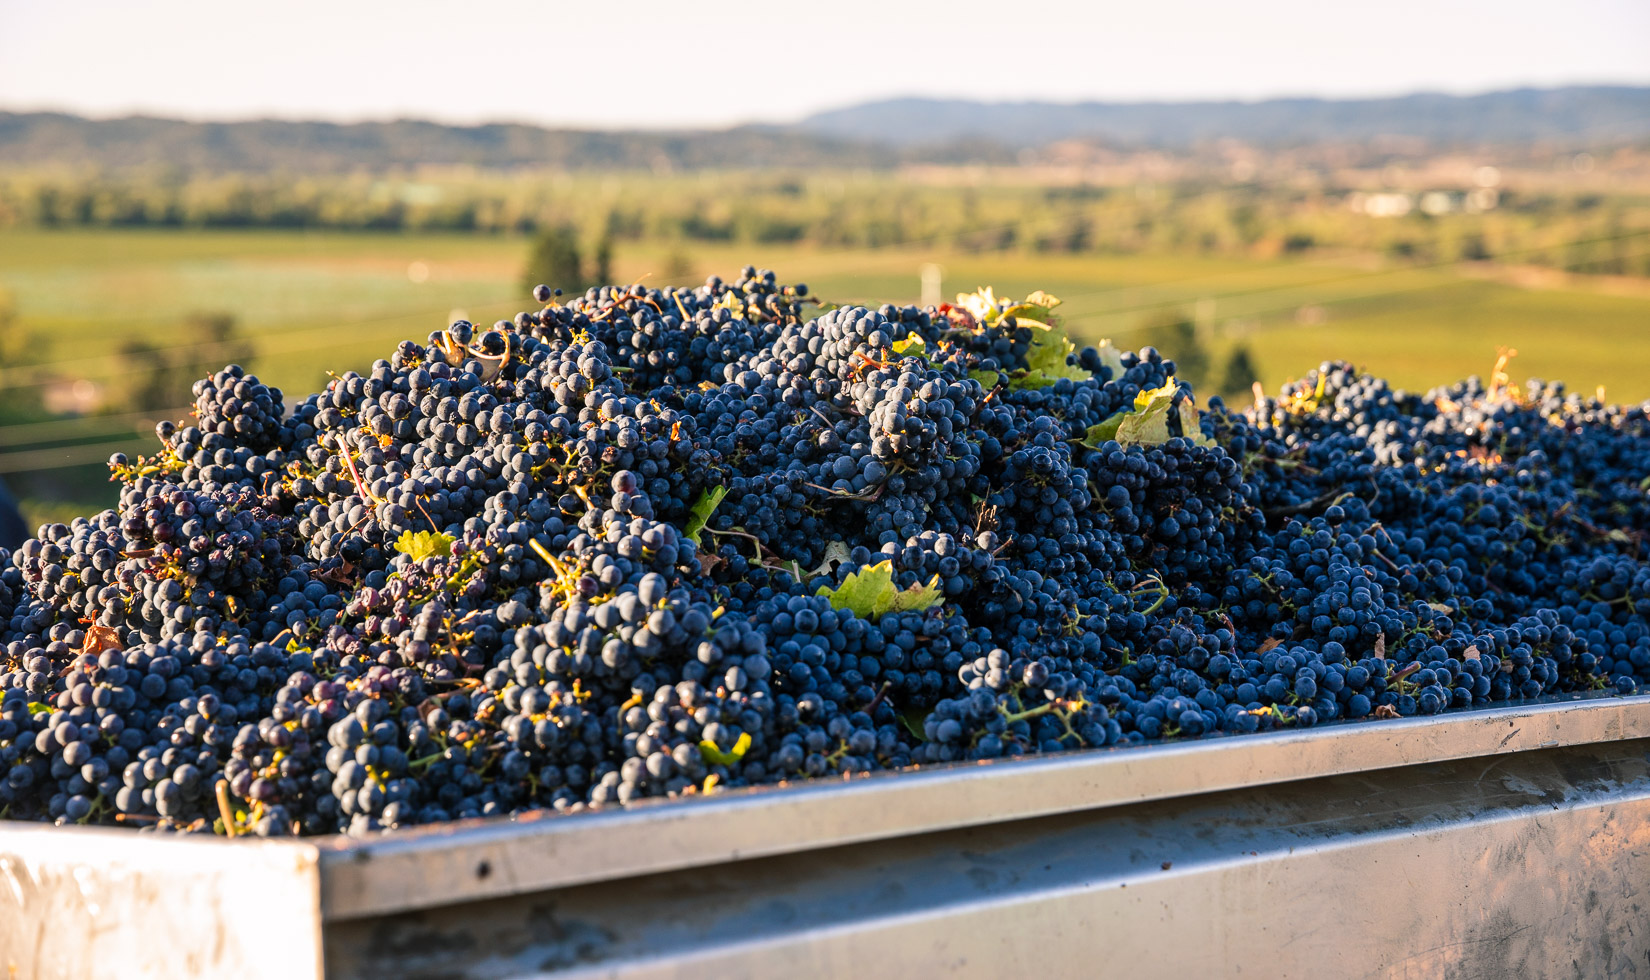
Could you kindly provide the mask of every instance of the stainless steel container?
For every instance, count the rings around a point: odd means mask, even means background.
[[[574,816],[542,816],[420,830],[368,841],[220,841],[0,823],[0,963],[15,977],[413,978],[886,976],[1269,977],[1650,977],[1650,697],[1569,700],[1486,711],[892,774]]]

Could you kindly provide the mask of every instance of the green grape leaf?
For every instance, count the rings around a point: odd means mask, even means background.
[[[922,611],[942,605],[944,598],[938,586],[940,576],[936,575],[925,585],[918,584],[902,591],[894,585],[894,572],[891,560],[885,560],[877,564],[849,574],[839,587],[822,586],[815,594],[826,596],[834,609],[848,609],[861,618],[874,620],[889,612]]]
[[[924,724],[927,713],[919,708],[911,708],[896,714],[897,721],[914,737],[923,742],[927,741]]]
[[[741,734],[732,747],[726,752],[721,751],[712,740],[700,740],[699,746],[702,757],[707,764],[729,766],[737,764],[750,747],[752,740],[750,733],[746,732]]]
[[[1081,444],[1091,449],[1098,449],[1103,443],[1117,438],[1117,434],[1123,420],[1129,416],[1130,412],[1126,410],[1114,414],[1105,420],[1087,429],[1084,438],[1080,440]]]
[[[50,705],[40,702],[30,702],[27,707],[32,717],[40,717],[41,715],[50,714],[53,710]]]
[[[718,486],[701,491],[690,511],[689,519],[685,527],[685,536],[697,545],[701,544],[701,534],[713,513],[727,494],[726,488]]]
[[[893,592],[886,596],[886,600],[876,611],[877,615],[891,612],[922,611],[939,606],[945,601],[939,585],[940,576],[936,573],[926,585],[916,584],[907,589]]]
[[[1175,401],[1179,386],[1172,381],[1162,387],[1143,390],[1137,395],[1132,409],[1122,411],[1087,429],[1079,444],[1095,450],[1108,440],[1114,440],[1123,445],[1160,445],[1172,437],[1168,425],[1171,411],[1176,410]],[[1178,414],[1183,432],[1196,446],[1212,446],[1215,442],[1202,434],[1196,405],[1188,398],[1179,403]]]
[[[455,539],[451,536],[440,532],[432,531],[417,532],[405,531],[396,541],[394,547],[397,552],[407,555],[416,563],[431,557],[444,557],[451,554],[451,548]]]
[[[1123,445],[1162,445],[1171,437],[1168,426],[1168,406],[1155,406],[1146,410],[1131,413],[1120,423],[1116,437],[1117,441]]]
[[[1178,386],[1171,381],[1160,388],[1143,390],[1136,396],[1134,409],[1121,420],[1115,437],[1122,445],[1159,445],[1169,440],[1168,418]]]
[[[970,370],[968,377],[988,389],[996,387],[1000,382],[1002,376],[999,372],[984,370]]]
[[[1076,381],[1090,379],[1091,375],[1079,367],[1069,364],[1067,359],[1077,351],[1071,341],[1062,334],[1037,341],[1028,353],[1028,366],[1031,371],[1040,372],[1053,379],[1066,378]]]
[[[1055,333],[1048,337],[1038,339],[1027,353],[1028,371],[1011,379],[1010,387],[1018,389],[1033,389],[1051,386],[1062,378],[1078,381],[1091,380],[1093,376],[1081,368],[1067,363],[1067,358],[1076,351],[1071,341],[1063,335]]]

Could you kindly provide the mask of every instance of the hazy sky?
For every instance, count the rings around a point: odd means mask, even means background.
[[[835,0],[802,4],[716,0],[588,0],[575,4],[496,0],[370,0],[290,0],[260,4],[219,0],[0,0],[0,108],[58,108],[101,116],[133,112],[226,119],[257,115],[343,119],[413,116],[455,121],[512,120],[587,126],[694,126],[794,119],[808,112],[886,96],[913,94],[997,99],[1116,100],[1394,94],[1426,89],[1463,93],[1513,86],[1595,82],[1650,83],[1650,0],[1506,0],[1468,3],[1428,0],[1340,3],[1329,0],[1133,0],[1129,2]]]

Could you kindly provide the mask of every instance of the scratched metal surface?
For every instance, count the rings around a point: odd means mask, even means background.
[[[953,830],[597,883],[334,924],[327,931],[327,976],[459,980],[541,977],[1005,977],[1031,974],[1082,977],[1384,977],[1469,979],[1650,976],[1650,741],[1638,740],[1390,769]]]
[[[412,910],[432,902],[469,901],[775,854],[1211,792],[1385,768],[1650,736],[1650,697],[1575,700],[1430,717],[1072,754],[987,765],[966,765],[714,797],[607,813],[429,828],[370,841],[336,840],[322,842],[323,914],[329,921]]]
[[[199,840],[142,835],[123,830],[67,828],[9,823],[0,832],[0,963],[6,977],[75,980],[154,978],[231,977],[240,980],[304,980],[322,975],[317,849],[303,843]]]

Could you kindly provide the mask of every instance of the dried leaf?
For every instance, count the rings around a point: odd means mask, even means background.
[[[851,554],[851,548],[843,541],[832,541],[827,546],[821,564],[808,573],[809,577],[833,573],[839,563],[849,561]]]
[[[1373,656],[1377,659],[1386,660],[1386,637],[1384,632],[1378,635],[1374,643],[1374,649]]]
[[[87,628],[79,653],[96,656],[107,650],[123,650],[123,645],[116,630],[107,626],[94,624]]]
[[[1281,641],[1275,638],[1269,637],[1259,645],[1256,651],[1256,656],[1261,655],[1271,650],[1281,646]]]
[[[1197,446],[1208,447],[1215,445],[1214,441],[1202,433],[1200,425],[1200,417],[1194,399],[1187,397],[1181,401],[1178,407],[1178,413],[1183,436]]]
[[[1469,645],[1463,653],[1463,659],[1469,661],[1475,661],[1480,660],[1481,654],[1476,645]]]
[[[1378,719],[1392,719],[1399,718],[1400,715],[1396,708],[1391,705],[1382,704],[1378,706],[1374,712],[1374,717]]]

